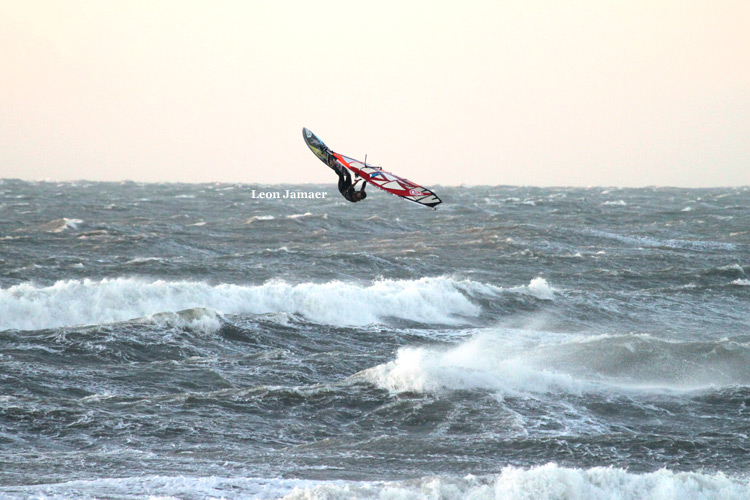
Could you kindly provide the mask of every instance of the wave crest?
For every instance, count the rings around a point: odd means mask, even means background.
[[[164,312],[153,314],[146,319],[162,328],[172,328],[183,329],[205,334],[210,334],[218,332],[223,326],[222,316],[215,311],[204,308],[193,308],[175,312]]]
[[[676,472],[665,470],[639,474],[618,468],[597,467],[588,469],[567,468],[552,463],[538,467],[526,468],[508,466],[498,474],[483,476],[468,475],[464,477],[433,476],[401,481],[349,481],[323,480],[204,477],[189,477],[148,476],[124,478],[105,478],[28,486],[0,487],[0,492],[10,493],[10,498],[45,497],[61,498],[96,497],[102,496],[127,499],[151,497],[164,498],[184,497],[219,498],[279,498],[283,500],[314,500],[345,498],[354,500],[383,498],[422,500],[438,498],[449,500],[505,499],[509,498],[543,500],[565,499],[574,500],[632,500],[674,498],[713,500],[733,500],[746,499],[750,483],[745,479],[732,478],[720,473]]]
[[[464,290],[480,285],[470,282],[461,282],[448,278],[437,277],[414,280],[381,280],[368,285],[339,282],[290,284],[282,281],[274,281],[259,285],[208,284],[200,282],[149,280],[133,278],[122,278],[95,280],[64,280],[46,288],[27,283],[0,290],[0,330],[34,330],[79,325],[101,324],[125,321],[161,313],[170,313],[198,308],[210,309],[222,314],[248,314],[293,313],[314,322],[339,326],[351,326],[385,322],[392,318],[429,324],[463,324],[480,314],[481,308],[470,300]]]
[[[510,498],[542,500],[562,499],[579,500],[605,500],[610,499],[631,500],[673,498],[700,498],[706,500],[723,500],[746,499],[749,485],[746,480],[733,480],[720,473],[714,475],[689,472],[675,472],[664,470],[643,474],[635,474],[622,469],[598,467],[585,470],[562,467],[554,464],[527,469],[508,466],[500,474],[482,477],[470,475],[462,478],[440,477],[428,477],[412,481],[368,483],[330,482],[317,485],[297,488],[282,499],[287,500],[337,498],[390,498],[429,499],[433,498],[454,499],[506,499]]]
[[[360,372],[357,376],[377,386],[396,393],[403,392],[429,393],[460,390],[485,390],[495,392],[501,396],[557,393],[562,392],[578,395],[588,392],[616,389],[630,391],[691,391],[750,385],[750,344],[725,339],[707,342],[682,342],[661,340],[648,335],[605,335],[586,337],[514,330],[485,330],[452,347],[402,347],[395,360]]]

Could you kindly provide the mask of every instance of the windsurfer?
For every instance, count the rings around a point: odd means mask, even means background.
[[[338,189],[345,199],[353,203],[361,201],[365,199],[367,195],[365,191],[366,183],[364,180],[360,190],[356,191],[356,184],[363,179],[359,179],[352,184],[351,176],[347,168],[340,164],[334,156],[330,154],[329,159],[330,164],[339,175]]]

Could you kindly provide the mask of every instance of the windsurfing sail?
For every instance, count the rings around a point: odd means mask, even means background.
[[[407,179],[383,170],[379,167],[372,166],[351,158],[334,152],[333,155],[338,161],[361,177],[366,181],[391,194],[428,207],[434,208],[441,203],[441,199],[432,191],[417,184]]]
[[[303,128],[303,138],[310,149],[318,158],[332,168],[332,163],[336,161],[362,178],[367,182],[391,194],[415,203],[435,209],[442,201],[434,192],[407,179],[383,170],[379,167],[373,166],[352,158],[336,153],[329,148],[307,128]]]

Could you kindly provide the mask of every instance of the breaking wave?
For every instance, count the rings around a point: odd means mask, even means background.
[[[85,222],[83,220],[72,218],[60,218],[28,229],[31,231],[39,231],[53,233],[61,233],[67,231],[79,229],[79,226]]]
[[[206,334],[218,332],[224,324],[221,315],[215,311],[204,308],[194,308],[181,311],[156,313],[140,321],[145,322],[150,322],[162,328],[171,328],[184,329]]]
[[[340,326],[364,325],[383,322],[391,318],[434,324],[463,324],[480,314],[481,308],[467,297],[465,290],[474,288],[481,289],[483,285],[468,281],[458,281],[448,278],[425,278],[417,280],[383,280],[367,285],[339,282],[290,284],[282,281],[273,281],[260,285],[247,286],[230,284],[211,285],[204,282],[149,280],[133,278],[116,278],[99,280],[65,280],[46,287],[25,283],[0,290],[0,329],[34,330],[70,326],[120,322],[152,315],[201,308],[214,310],[221,314],[248,314],[293,313],[315,322]]]
[[[538,500],[670,500],[674,499],[733,500],[747,499],[750,485],[747,480],[728,477],[720,473],[714,474],[663,470],[642,474],[631,473],[623,469],[598,467],[587,469],[568,468],[552,464],[531,468],[505,467],[500,474],[484,476],[469,475],[464,477],[433,476],[401,481],[325,481],[289,479],[148,476],[135,478],[119,478],[78,481],[49,485],[23,486],[0,488],[6,498],[26,498],[30,497],[67,499],[104,497],[113,499],[152,498],[279,498],[284,500],[363,499],[426,500],[430,499],[459,500],[531,499]]]
[[[151,280],[136,278],[119,278],[96,280],[66,280],[44,287],[27,282],[0,291],[0,307],[4,313],[0,319],[0,330],[31,330],[119,322],[164,313],[203,308],[216,311],[220,314],[248,314],[293,313],[313,322],[338,326],[360,326],[386,322],[391,319],[435,325],[468,325],[481,314],[482,309],[475,299],[496,298],[507,293],[526,296],[543,301],[554,300],[558,291],[549,285],[545,279],[538,277],[525,286],[503,288],[468,280],[457,280],[445,276],[412,280],[381,280],[368,284],[355,284],[338,281],[292,284],[282,281],[270,281],[261,285],[209,284],[203,282]],[[127,263],[136,265],[143,261],[136,259]]]
[[[622,469],[598,467],[585,470],[561,467],[554,463],[529,469],[507,467],[499,474],[491,476],[467,476],[462,478],[430,477],[410,481],[371,483],[326,483],[314,486],[298,487],[283,499],[287,500],[343,498],[360,499],[386,498],[424,500],[438,498],[449,500],[495,499],[572,500],[661,500],[685,498],[708,500],[723,500],[746,499],[750,485],[747,481],[730,479],[722,474],[680,473],[665,470],[644,474],[634,474]]]
[[[511,330],[485,330],[452,347],[403,347],[398,351],[396,359],[361,372],[356,375],[388,391],[426,393],[460,390],[488,390],[503,396],[527,395],[563,392],[579,395],[583,393],[607,390],[688,391],[750,385],[750,343],[725,339],[711,342],[681,342],[660,340],[649,335],[603,335],[591,337]]]

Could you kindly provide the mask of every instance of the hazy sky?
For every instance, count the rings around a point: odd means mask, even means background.
[[[426,185],[488,184],[582,186],[711,186],[750,185],[750,1],[591,0],[399,1],[318,0],[312,1],[0,0],[0,178],[270,183],[289,182],[335,182],[334,174],[311,154],[302,140],[301,127],[307,126],[336,151],[371,162]]]

